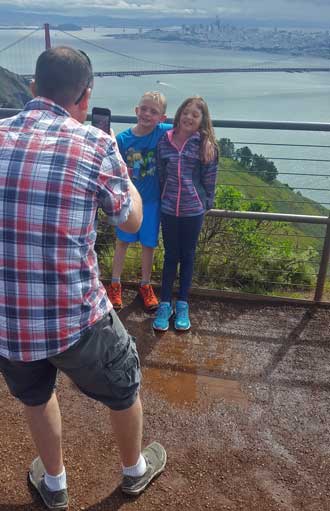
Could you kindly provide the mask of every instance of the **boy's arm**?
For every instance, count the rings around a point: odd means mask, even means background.
[[[133,172],[133,171],[127,160],[127,147],[126,143],[127,143],[126,139],[127,131],[129,130],[125,130],[121,132],[116,136],[116,142],[120,153],[122,158],[127,166],[128,174],[131,179]]]
[[[116,136],[116,141],[118,149],[123,159],[124,159],[124,155],[123,140],[121,134],[122,132]]]

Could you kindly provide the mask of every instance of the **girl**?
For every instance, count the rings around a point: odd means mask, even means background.
[[[154,330],[166,331],[169,326],[169,320],[173,313],[172,302],[172,290],[177,271],[177,265],[180,264],[179,283],[179,293],[175,308],[175,320],[174,325],[177,330],[188,330],[190,326],[188,299],[188,293],[192,281],[194,257],[199,234],[203,223],[205,211],[211,208],[213,204],[218,160],[218,149],[207,105],[201,96],[187,98],[178,109],[175,115],[173,129],[167,132],[161,139],[158,145],[158,165],[162,193],[161,198],[161,218],[162,232],[165,251],[162,279],[161,301],[153,325]]]

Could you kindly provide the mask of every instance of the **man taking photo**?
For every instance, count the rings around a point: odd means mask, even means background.
[[[44,51],[38,59],[32,89],[34,97],[18,115],[0,121],[0,332],[0,369],[12,395],[23,403],[27,422],[38,453],[30,468],[29,479],[49,509],[65,509],[68,504],[66,477],[62,454],[61,417],[55,391],[57,371],[62,370],[83,393],[109,407],[111,424],[118,443],[123,469],[122,491],[137,496],[166,466],[166,451],[155,441],[142,451],[142,408],[139,396],[140,368],[134,340],[126,331],[114,311],[99,277],[97,258],[94,248],[97,224],[97,211],[99,207],[107,214],[110,223],[128,232],[138,231],[142,218],[141,199],[130,180],[113,136],[91,126],[85,126],[93,79],[92,67],[86,54],[68,47],[59,47]]]

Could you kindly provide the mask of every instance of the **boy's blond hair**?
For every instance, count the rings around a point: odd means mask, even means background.
[[[156,103],[161,106],[162,110],[162,113],[165,114],[167,106],[167,101],[165,97],[161,92],[155,91],[149,91],[144,93],[140,100],[139,105],[142,101],[146,99],[150,100]]]

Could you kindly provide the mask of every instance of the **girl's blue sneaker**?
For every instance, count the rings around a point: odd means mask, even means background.
[[[173,313],[173,310],[170,302],[160,302],[156,314],[156,316],[153,322],[153,328],[156,330],[163,331],[167,331],[169,327],[169,320]]]
[[[182,331],[189,330],[191,326],[191,325],[189,317],[189,306],[187,302],[178,300],[176,303],[175,318],[174,326],[176,330],[180,330]]]

